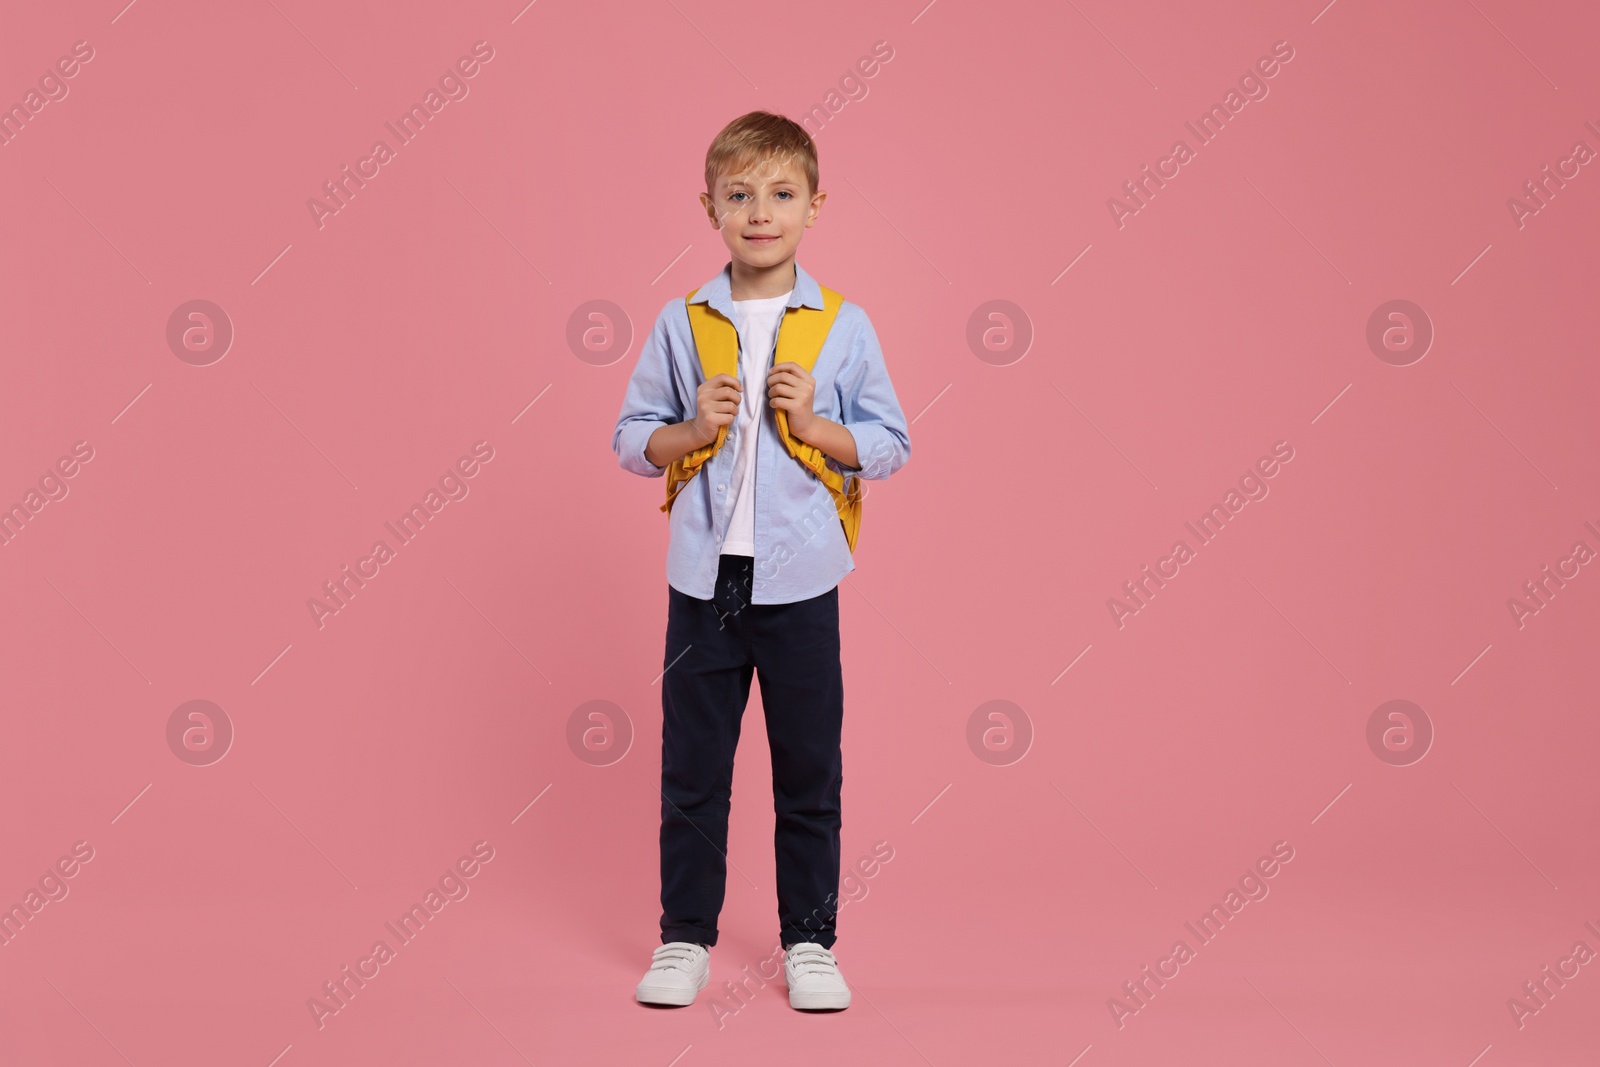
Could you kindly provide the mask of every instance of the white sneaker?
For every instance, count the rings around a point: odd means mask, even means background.
[[[789,946],[785,954],[785,975],[791,1007],[802,1010],[847,1008],[851,1001],[851,993],[840,973],[833,953],[815,942],[801,942]]]
[[[699,990],[705,987],[709,980],[709,950],[700,944],[674,940],[654,949],[651,966],[636,988],[636,1000],[642,1003],[681,1006],[692,1004]]]

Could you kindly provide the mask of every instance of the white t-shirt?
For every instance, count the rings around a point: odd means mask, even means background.
[[[743,389],[740,408],[734,423],[738,435],[736,455],[729,488],[733,501],[733,511],[720,553],[755,556],[753,528],[756,470],[756,453],[761,419],[768,406],[766,379],[772,365],[778,328],[792,291],[775,297],[732,301],[735,323],[741,343],[739,378]]]

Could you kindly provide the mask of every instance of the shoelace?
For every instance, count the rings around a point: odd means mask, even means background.
[[[822,973],[837,976],[837,963],[834,955],[830,950],[808,946],[789,949],[788,962],[796,978],[811,973]]]
[[[692,970],[692,962],[698,953],[696,948],[676,944],[664,944],[653,951],[652,970],[678,969],[685,970]]]

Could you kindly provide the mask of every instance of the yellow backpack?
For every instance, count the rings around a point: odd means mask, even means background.
[[[824,310],[803,306],[787,308],[779,325],[775,363],[794,362],[810,373],[814,366],[844,298],[835,291],[821,286]],[[851,477],[847,489],[846,476],[826,465],[823,451],[790,435],[786,410],[779,408],[775,410],[778,433],[788,452],[807,467],[828,487],[852,554],[856,546],[861,521],[862,497],[859,477]],[[686,296],[686,306],[701,366],[707,380],[718,373],[739,377],[739,340],[733,323],[704,303],[690,303],[698,289]],[[724,444],[729,426],[720,426],[715,440],[672,462],[666,473],[666,501],[659,510],[669,513],[677,493]]]

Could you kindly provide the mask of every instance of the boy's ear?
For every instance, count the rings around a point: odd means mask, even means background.
[[[721,229],[721,221],[718,217],[715,204],[712,198],[709,194],[703,192],[699,194],[700,200],[707,213],[708,218],[716,229]]]
[[[813,196],[805,226],[810,227],[816,220],[819,212],[827,196],[827,192],[819,190]]]

